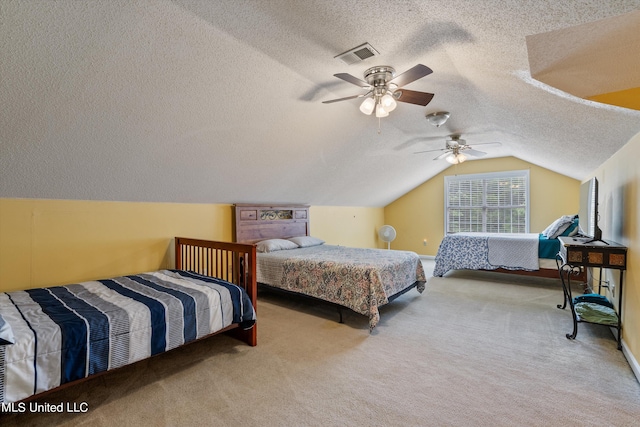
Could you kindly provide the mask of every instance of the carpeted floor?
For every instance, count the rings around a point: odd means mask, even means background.
[[[572,329],[569,312],[555,308],[563,299],[558,281],[492,273],[459,271],[442,278],[431,278],[423,295],[413,290],[381,309],[381,322],[371,335],[366,318],[348,311],[344,324],[338,324],[336,308],[304,299],[292,299],[261,291],[258,305],[259,343],[254,349],[223,335],[202,341],[47,396],[48,403],[88,404],[87,413],[37,414],[13,414],[0,419],[0,425],[147,426],[365,426],[633,426],[640,421],[640,387],[610,331],[604,326],[581,324],[576,341],[567,340],[564,335]]]

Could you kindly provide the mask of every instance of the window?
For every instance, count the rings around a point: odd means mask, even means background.
[[[446,233],[465,232],[527,233],[529,229],[529,170],[482,174],[451,176],[445,176],[445,227]]]

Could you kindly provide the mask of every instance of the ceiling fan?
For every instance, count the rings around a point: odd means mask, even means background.
[[[449,163],[456,164],[464,162],[467,158],[467,156],[476,157],[482,157],[488,153],[474,149],[458,134],[447,136],[446,143],[446,148],[442,149],[429,150],[416,152],[415,154],[427,153],[428,152],[442,151],[443,153],[433,159],[438,160],[445,158]],[[491,142],[485,143],[473,144],[476,145],[501,145],[501,142]]]
[[[342,98],[325,101],[322,103],[332,103],[352,99],[366,97],[359,109],[369,116],[375,109],[376,117],[386,117],[397,105],[396,101],[425,106],[432,100],[434,94],[405,89],[402,87],[432,73],[431,69],[422,64],[418,64],[403,73],[396,76],[394,68],[387,66],[377,66],[367,69],[364,73],[364,81],[347,73],[339,73],[334,76],[367,90],[365,93]]]

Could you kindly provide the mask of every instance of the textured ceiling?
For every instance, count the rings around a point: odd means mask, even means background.
[[[589,23],[533,35],[526,37],[531,75],[536,79],[573,95],[583,98],[640,87],[640,10]]]
[[[581,0],[568,2],[499,0],[461,1],[232,1],[130,1],[21,1],[1,0],[0,11],[0,197],[216,203],[253,202],[296,202],[322,205],[383,206],[447,168],[449,163],[431,160],[439,153],[415,155],[415,151],[442,148],[447,135],[459,131],[469,144],[499,141],[502,146],[487,146],[488,157],[512,156],[581,180],[640,131],[640,111],[582,100],[531,78],[526,37],[572,27],[640,10],[640,0],[611,2]],[[357,87],[332,76],[336,73],[349,73],[361,79],[365,69],[375,65],[391,65],[400,73],[421,62],[434,71],[406,88],[436,94],[428,107],[400,103],[390,116],[379,121],[358,111],[358,99],[325,105],[320,101],[362,93]],[[381,55],[350,66],[334,59],[337,54],[368,41]],[[427,124],[425,114],[441,110],[452,112],[450,120],[439,129]],[[611,74],[602,93],[615,90],[617,77]],[[587,43],[578,43],[582,52],[591,50]],[[563,42],[554,37],[545,43]]]

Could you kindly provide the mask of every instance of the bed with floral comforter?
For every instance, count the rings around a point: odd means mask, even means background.
[[[418,255],[414,252],[390,250],[357,248],[329,245],[314,246],[266,253],[258,253],[257,262],[257,279],[258,283],[310,296],[343,306],[369,317],[369,325],[372,330],[380,320],[379,307],[389,302],[396,296],[416,287],[419,292],[424,292],[426,279],[423,267]]]

